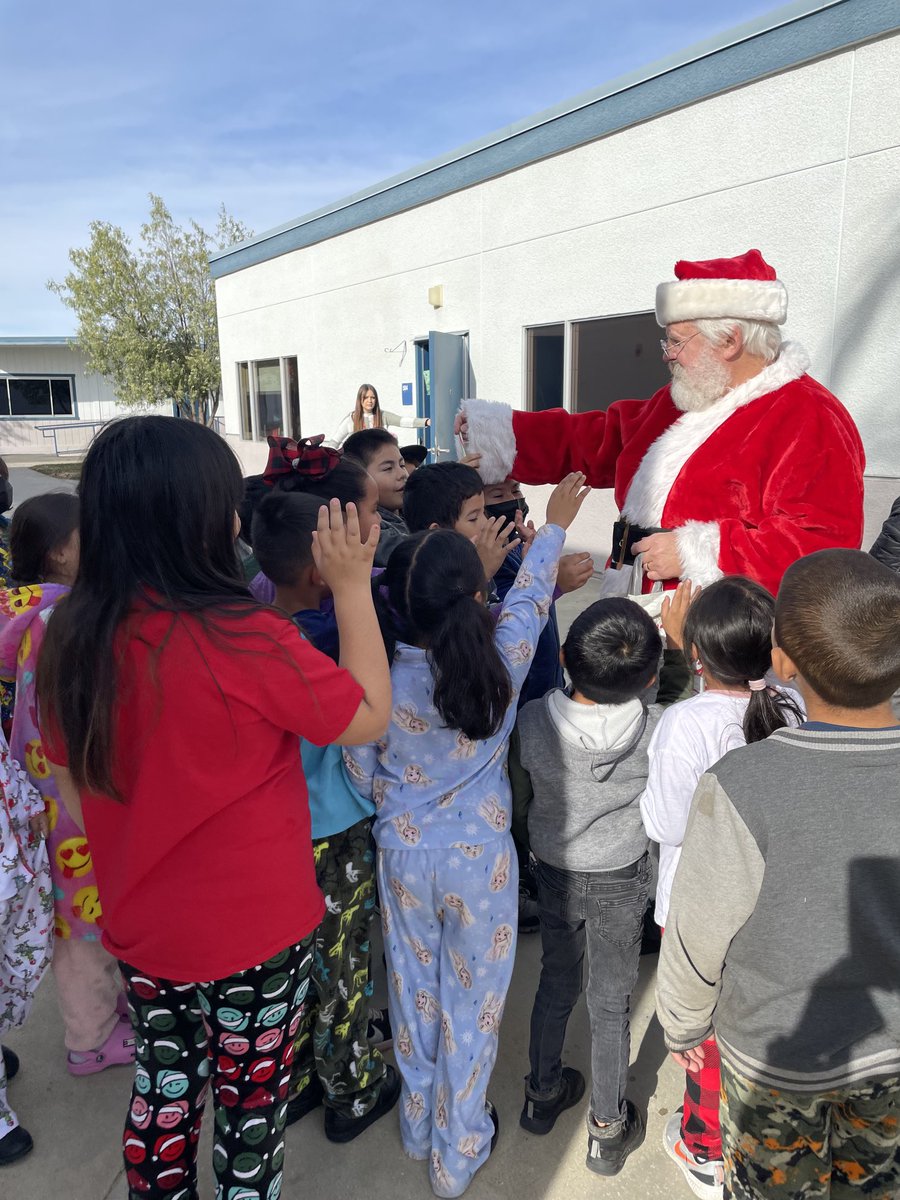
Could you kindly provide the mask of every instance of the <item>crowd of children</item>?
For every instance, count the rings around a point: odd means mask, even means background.
[[[663,931],[656,1004],[668,1047],[685,1073],[684,1107],[665,1124],[664,1147],[697,1197],[896,1196],[900,1190],[900,804],[900,732],[890,702],[900,685],[900,577],[859,551],[822,551],[791,566],[776,599],[752,580],[727,576],[701,591],[684,582],[663,602],[662,628],[633,600],[613,596],[582,607],[561,644],[554,602],[591,578],[591,556],[563,553],[565,536],[588,491],[578,473],[556,487],[537,530],[515,479],[483,479],[478,458],[422,466],[423,455],[364,418],[342,447],[271,437],[267,471],[246,481],[220,436],[188,421],[136,416],[104,428],[86,456],[78,498],[50,493],[19,505],[9,529],[11,579],[0,593],[0,675],[9,685],[10,724],[0,745],[0,1032],[21,1023],[51,956],[72,1075],[136,1062],[123,1144],[129,1196],[196,1200],[198,1136],[208,1092],[215,1107],[212,1159],[220,1196],[257,1200],[280,1195],[287,1127],[322,1106],[327,1139],[346,1144],[398,1106],[403,1152],[425,1164],[436,1196],[461,1196],[496,1144],[500,1119],[488,1095],[519,931],[540,927],[543,957],[531,1017],[521,1128],[541,1137],[588,1092],[586,1167],[614,1177],[645,1139],[645,1115],[627,1094],[631,1005],[649,902]],[[18,1059],[5,1049],[0,1070],[0,1167],[33,1148],[6,1096]],[[656,693],[663,655],[682,652],[696,685],[692,697],[666,707]],[[583,990],[591,1023],[590,1064],[563,1065],[567,1022]],[[381,912],[389,1011],[373,1009],[372,917]],[[535,897],[532,923],[522,911],[520,872]]]

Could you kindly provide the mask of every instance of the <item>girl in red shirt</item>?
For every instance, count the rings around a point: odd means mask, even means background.
[[[253,601],[245,585],[234,547],[242,483],[238,462],[225,441],[206,427],[166,417],[132,417],[108,426],[95,440],[84,462],[81,485],[81,563],[78,581],[51,617],[39,664],[38,689],[46,749],[65,802],[90,839],[103,913],[103,943],[121,962],[137,1043],[136,1076],[123,1145],[130,1197],[193,1200],[197,1195],[196,1150],[205,1096],[211,1081],[216,1112],[213,1160],[221,1194],[278,1195],[292,1043],[308,983],[310,941],[324,909],[313,869],[308,803],[297,742],[356,744],[381,736],[390,716],[390,679],[368,586],[379,526],[361,543],[355,507],[322,509],[314,554],[333,592],[342,648],[340,667],[302,640],[288,618]]]

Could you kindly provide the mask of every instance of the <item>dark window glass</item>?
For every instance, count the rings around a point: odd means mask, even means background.
[[[8,416],[10,413],[7,382],[6,378],[0,377],[0,416]]]
[[[52,415],[50,385],[49,379],[8,379],[11,412],[12,416],[35,417]]]
[[[52,379],[51,384],[53,415],[73,415],[73,405],[71,387],[71,381],[67,379]]]
[[[650,396],[669,381],[670,373],[662,358],[659,347],[660,331],[653,312],[576,322],[572,328],[572,381],[573,411],[578,412],[607,409],[612,402],[625,397],[645,398]]]
[[[527,406],[531,411],[542,411],[563,406],[564,362],[564,324],[556,324],[528,329]]]

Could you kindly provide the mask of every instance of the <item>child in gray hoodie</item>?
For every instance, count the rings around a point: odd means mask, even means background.
[[[629,998],[637,980],[643,917],[651,881],[651,865],[638,802],[648,778],[648,743],[662,709],[644,701],[655,680],[663,645],[654,622],[641,607],[626,598],[607,598],[590,605],[572,624],[560,656],[572,682],[569,690],[556,689],[522,707],[510,756],[510,771],[519,830],[527,812],[527,836],[535,858],[542,941],[542,970],[531,1018],[530,1063],[520,1124],[532,1133],[547,1134],[560,1114],[580,1100],[586,1085],[580,1071],[560,1065],[567,1023],[583,987],[583,962],[586,949],[590,966],[587,993],[592,1036],[592,1095],[588,1123],[588,1168],[603,1176],[616,1175],[644,1137],[644,1117],[625,1096],[630,1049]]]

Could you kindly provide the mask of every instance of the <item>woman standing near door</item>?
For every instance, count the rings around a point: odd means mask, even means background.
[[[339,448],[352,433],[365,429],[376,427],[422,428],[430,426],[430,419],[403,415],[381,409],[376,389],[372,385],[363,383],[358,390],[354,411],[344,418],[333,437],[327,444]]]

